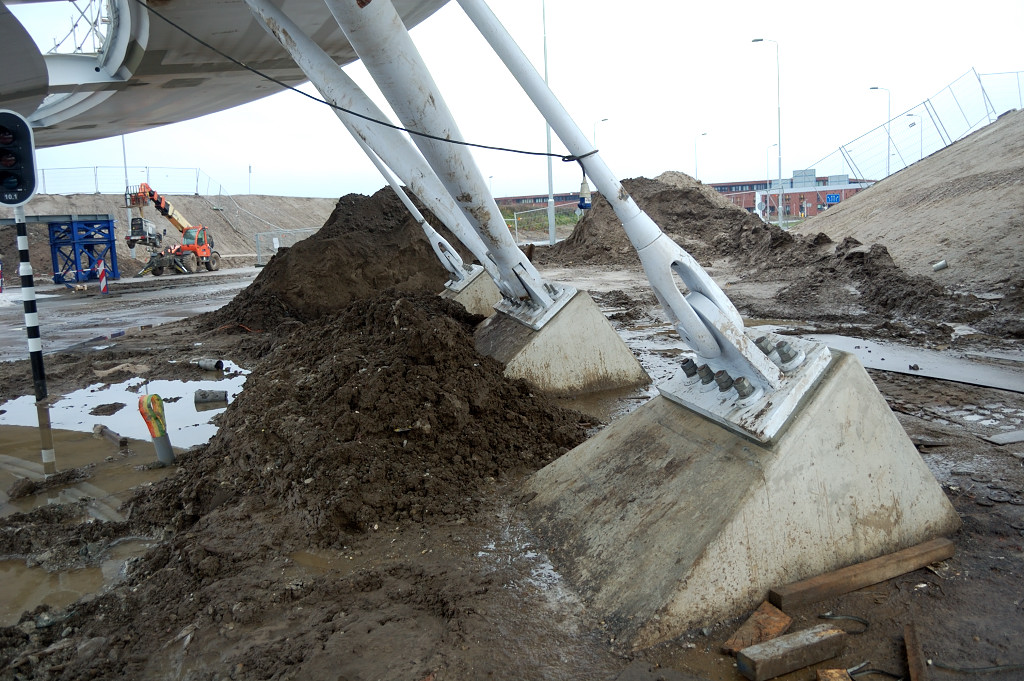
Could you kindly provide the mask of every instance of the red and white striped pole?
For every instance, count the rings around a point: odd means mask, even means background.
[[[100,258],[99,263],[99,281],[100,291],[103,295],[108,293],[107,275],[104,260]]]

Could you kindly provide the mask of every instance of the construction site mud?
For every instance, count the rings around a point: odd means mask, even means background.
[[[217,419],[218,432],[209,442],[184,452],[166,477],[129,491],[121,521],[95,521],[78,505],[48,505],[0,516],[0,556],[59,572],[96,565],[125,538],[147,540],[115,581],[64,607],[41,605],[0,628],[0,679],[569,679],[741,679],[733,658],[719,650],[744,617],[713,623],[653,648],[638,650],[619,639],[562,578],[522,513],[522,480],[650,396],[645,390],[607,396],[600,413],[578,411],[502,374],[502,365],[475,352],[471,332],[480,319],[439,296],[445,276],[414,222],[387,189],[371,197],[344,196],[320,234],[276,255],[249,286],[220,310],[126,335],[103,348],[46,355],[51,395],[120,378],[97,373],[129,364],[148,379],[198,377],[200,370],[179,360],[197,352],[230,360],[250,372],[241,393]],[[997,445],[986,438],[1024,428],[1024,394],[886,371],[869,372],[963,520],[953,559],[791,612],[796,630],[815,624],[824,612],[856,616],[870,623],[828,667],[868,666],[905,676],[904,626],[916,625],[925,657],[954,668],[997,667],[985,677],[999,681],[1020,677],[1019,635],[1024,629],[1024,444]],[[677,173],[623,183],[643,210],[702,263],[749,320],[765,320],[788,333],[831,332],[953,352],[999,353],[1019,367],[1024,298],[1019,277],[970,290],[906,271],[882,244],[828,236],[781,230],[724,203],[712,192]],[[653,376],[679,352],[666,338],[667,323],[610,208],[596,196],[593,208],[564,243],[534,251],[540,271],[579,277]],[[25,360],[0,365],[0,401],[31,393],[31,370]],[[884,201],[884,181],[860,198]],[[960,678],[935,666],[935,678]],[[70,486],[84,473],[62,473]],[[807,669],[784,679],[811,678]]]

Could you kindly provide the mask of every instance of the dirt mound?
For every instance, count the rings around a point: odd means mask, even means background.
[[[386,289],[440,292],[447,280],[447,273],[440,264],[421,228],[391,188],[384,188],[370,197],[354,194],[342,197],[325,224],[317,233],[287,249],[282,249],[273,257],[253,283],[226,306],[199,319],[200,328],[243,327],[253,330],[270,331],[287,321],[308,321],[339,311],[354,300],[373,296]],[[457,242],[427,214],[429,220],[452,244]]]
[[[864,243],[881,243],[887,247],[898,267],[911,274],[925,276],[941,285],[978,293],[994,292],[1007,293],[1024,277],[1024,259],[1016,257],[1024,248],[1024,111],[1010,111],[987,126],[887,178],[793,229],[806,234],[824,232],[837,242],[848,235]],[[934,272],[932,265],[943,259],[948,267]]]
[[[388,606],[408,615],[410,606],[462,627],[450,604],[480,592],[481,582],[471,576],[430,575],[421,567],[366,571],[314,585],[288,577],[289,554],[318,547],[343,549],[378,531],[394,533],[412,523],[466,525],[482,510],[492,510],[494,488],[541,467],[586,439],[581,414],[558,407],[523,382],[505,378],[501,364],[474,352],[471,332],[481,318],[432,293],[406,297],[391,290],[374,299],[356,301],[334,316],[301,327],[269,353],[250,375],[244,390],[222,416],[218,434],[207,444],[180,457],[178,473],[140,491],[127,503],[129,523],[73,524],[47,506],[6,523],[32,528],[17,546],[3,546],[7,553],[28,554],[44,546],[93,546],[92,552],[64,551],[60,556],[86,564],[121,536],[174,534],[129,568],[125,586],[60,614],[61,627],[39,628],[36,643],[51,645],[60,631],[75,632],[68,645],[47,648],[48,664],[67,664],[65,678],[140,678],[150,653],[187,626],[175,643],[199,626],[220,622],[233,628],[260,624],[268,611],[307,596],[311,613],[329,598],[334,614],[359,608],[370,591],[376,602],[365,606],[371,618]],[[280,641],[243,659],[246,667],[281,664]],[[0,650],[18,649],[28,641],[13,627]],[[101,658],[80,654],[84,645],[105,651]],[[266,565],[282,565],[281,578],[267,576]],[[103,526],[107,534],[83,534],[83,527]],[[45,607],[34,613],[35,619],[51,617]]]
[[[700,191],[711,205],[720,208],[737,211],[746,214],[746,210],[736,205],[712,187],[705,185],[687,174],[677,171],[665,171],[654,179],[665,184],[682,189],[696,189]]]
[[[576,425],[580,415],[560,409],[533,393],[526,383],[505,379],[500,364],[473,351],[472,330],[480,320],[459,305],[428,293],[406,298],[392,291],[374,300],[358,300],[334,318],[303,326],[277,347],[249,377],[245,389],[224,415],[220,430],[188,477],[181,506],[193,506],[177,524],[191,522],[216,506],[220,497],[257,494],[276,499],[294,521],[274,520],[284,536],[302,536],[324,546],[344,541],[346,533],[365,531],[375,523],[440,517],[454,519],[474,512],[474,489],[510,471],[537,469],[584,439],[584,431]]]
[[[639,206],[674,240],[701,262],[721,256],[714,244],[723,237],[729,241],[741,229],[752,230],[762,223],[759,219],[710,194],[718,194],[700,184],[688,184],[679,179],[682,173],[666,174],[675,184],[644,178],[626,179],[622,184]],[[639,260],[610,204],[596,193],[591,208],[566,240],[548,249],[537,249],[537,262],[547,265],[604,264],[625,267],[639,266]]]
[[[724,200],[708,195],[714,191],[686,179],[680,172],[669,178],[676,184],[644,178],[629,179],[622,183],[637,203],[665,233],[701,263],[727,282],[746,281],[783,282],[770,305],[745,300],[741,287],[725,289],[744,314],[776,318],[832,320],[838,315],[875,315],[884,320],[898,316],[914,326],[935,329],[936,320],[950,324],[970,324],[982,332],[999,337],[1021,337],[1024,325],[1018,321],[1023,311],[1018,297],[1008,296],[997,307],[979,297],[946,288],[926,276],[906,272],[899,267],[882,244],[864,244],[850,237],[836,243],[825,233],[799,234],[767,223]],[[593,206],[568,239],[551,248],[537,249],[536,261],[548,265],[607,265],[615,267],[638,267],[639,260],[614,212],[604,198],[595,194]]]

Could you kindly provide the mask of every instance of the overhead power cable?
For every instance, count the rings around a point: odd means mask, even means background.
[[[446,138],[396,125],[388,121],[382,120],[339,106],[314,95],[305,92],[255,68],[235,58],[210,44],[162,14],[142,0],[133,0],[149,12],[189,38],[243,69],[252,73],[285,89],[292,91],[313,101],[339,111],[388,128],[436,141],[474,148],[518,154],[559,158],[566,162],[578,161],[597,152],[593,150],[581,156],[567,155],[545,152],[537,152],[480,144]]]

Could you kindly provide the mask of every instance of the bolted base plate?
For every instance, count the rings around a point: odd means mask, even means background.
[[[782,339],[791,345],[794,351],[804,353],[805,359],[800,365],[786,372],[780,386],[773,390],[760,389],[745,399],[741,398],[734,388],[722,392],[714,381],[704,385],[697,376],[689,377],[682,371],[658,387],[661,395],[738,433],[765,443],[770,442],[784,426],[807,391],[811,389],[832,360],[827,345],[794,337],[757,333],[768,337],[773,346]],[[698,357],[693,358],[698,364],[703,361]]]

